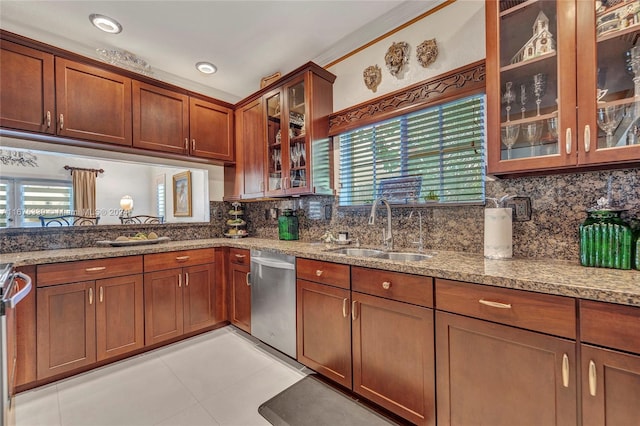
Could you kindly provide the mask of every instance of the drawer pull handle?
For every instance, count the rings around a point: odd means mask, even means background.
[[[93,303],[93,288],[89,288],[89,304],[92,305]]]
[[[99,300],[101,304],[103,302],[104,294],[103,286],[100,286],[99,289]]]
[[[178,283],[179,288],[183,287],[182,286],[182,274],[179,274],[179,278]]]
[[[249,271],[245,276],[245,281],[247,286],[251,286],[250,277],[251,273]]]
[[[185,274],[185,287],[188,287],[189,285],[189,274],[187,271]]]
[[[184,147],[185,151],[188,151],[188,138],[185,138]]]
[[[348,299],[346,298],[343,299],[343,304],[342,309],[343,317],[346,318],[347,316],[347,305]]]
[[[246,257],[246,255],[242,254],[235,254],[235,257],[238,258],[242,258],[242,259]]]
[[[351,311],[351,316],[353,321],[355,321],[357,317],[356,314],[356,305],[357,301],[353,300],[352,302]]]
[[[323,273],[323,270],[316,270],[316,276],[320,277]]]
[[[562,377],[563,385],[566,389],[569,385],[569,359],[567,353],[563,354],[562,365]]]
[[[590,136],[590,126],[587,124],[584,129],[584,148],[586,153],[588,153],[590,150],[590,143],[591,145]]]
[[[46,116],[46,127],[49,128],[50,128],[51,124],[51,112],[49,111],[47,111]]]
[[[382,283],[382,285],[383,289],[388,290],[391,286],[391,282],[386,281]]]
[[[196,140],[194,139],[192,139],[192,151],[195,151],[196,149]]]
[[[511,309],[513,305],[504,303],[487,300],[481,299],[479,301],[480,305],[481,304],[492,307],[503,309]]]
[[[60,124],[60,128],[61,130],[64,129],[64,115],[61,113],[59,117]]]
[[[186,255],[184,256],[178,256],[176,257],[176,261],[181,262],[187,261],[190,257],[191,256]]]
[[[84,270],[88,273],[96,272],[100,272],[106,270],[106,268],[105,266],[102,266],[98,267],[93,267],[87,268]]]
[[[597,374],[596,367],[595,363],[591,360],[590,359],[589,366],[589,391],[590,395],[595,397],[596,395],[597,379]]]
[[[566,155],[571,154],[572,140],[572,135],[571,128],[567,128],[566,130],[565,137],[565,145]]]

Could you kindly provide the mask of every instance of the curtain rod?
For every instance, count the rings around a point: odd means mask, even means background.
[[[104,170],[102,169],[90,169],[84,168],[72,167],[67,165],[63,167],[66,170],[70,170],[70,173],[73,174],[73,171],[78,170],[83,171],[87,171],[94,172],[96,175],[97,178],[98,173],[104,173]]]

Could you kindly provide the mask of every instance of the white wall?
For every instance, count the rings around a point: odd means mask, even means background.
[[[334,86],[334,111],[338,111],[411,85],[465,65],[485,58],[485,17],[484,0],[458,0],[436,12],[332,66],[328,70],[337,76]],[[397,78],[391,75],[386,67],[384,56],[392,42],[408,42],[410,49],[409,61],[401,78]],[[416,49],[419,44],[432,38],[436,39],[439,52],[436,62],[424,69],[416,60]],[[366,67],[377,64],[382,69],[382,80],[375,93],[368,89],[363,82],[362,73]]]

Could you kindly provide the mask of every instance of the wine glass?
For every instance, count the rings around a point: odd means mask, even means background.
[[[501,128],[501,137],[502,143],[504,143],[507,148],[507,159],[511,159],[511,151],[513,146],[518,138],[520,129],[520,125],[516,124],[512,125],[506,125]]]
[[[549,144],[546,148],[546,154],[549,155],[555,152],[555,148],[557,147],[558,141],[558,117],[552,117],[547,120],[547,125],[551,138],[555,140],[555,144]]]
[[[542,73],[538,73],[533,76],[533,92],[536,97],[536,101],[537,113],[538,117],[540,115],[540,111],[541,97],[544,96],[546,89],[547,75]]]
[[[522,83],[520,87],[521,91],[520,99],[521,107],[521,118],[524,119],[525,117],[525,112],[526,110],[525,105],[528,99],[527,97],[527,93],[526,86]]]
[[[507,82],[505,85],[505,91],[502,98],[502,104],[506,103],[506,122],[510,121],[510,114],[511,106],[510,104],[516,100],[516,95],[512,89],[513,82]]]
[[[302,143],[301,146],[300,154],[301,156],[301,165],[307,166],[306,165],[306,150],[305,143]]]
[[[523,136],[526,141],[531,145],[531,157],[535,156],[535,147],[536,143],[540,140],[542,134],[543,126],[543,122],[536,121],[529,123],[523,125]]]
[[[597,124],[606,134],[606,147],[611,148],[613,145],[613,132],[618,126],[622,120],[624,111],[624,105],[615,105],[601,108],[598,108],[597,113]]]

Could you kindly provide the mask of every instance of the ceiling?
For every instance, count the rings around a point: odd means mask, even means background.
[[[122,49],[133,53],[151,66],[154,78],[234,103],[259,89],[260,78],[277,72],[286,73],[311,60],[324,66],[431,9],[443,0],[404,1],[394,0],[353,1],[211,1],[19,1],[1,0],[0,5],[0,28],[90,57],[99,58],[96,49]],[[88,17],[93,12],[115,18],[124,28],[120,34],[107,34],[92,26]],[[211,75],[202,75],[194,68],[197,61],[210,61],[218,67],[218,72]]]

